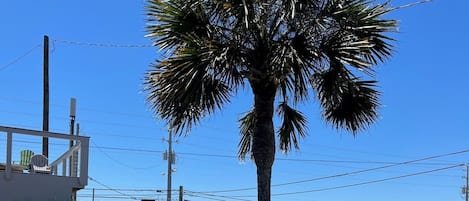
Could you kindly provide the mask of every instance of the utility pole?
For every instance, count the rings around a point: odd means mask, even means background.
[[[74,132],[75,123],[76,113],[76,100],[75,98],[71,98],[70,101],[70,134],[73,138]],[[69,176],[74,176],[72,175],[73,163],[73,156],[70,156],[69,159]],[[69,147],[71,148],[74,146],[74,142],[72,138],[69,143]]]
[[[179,201],[183,201],[183,186],[180,186],[179,189]]]
[[[49,37],[46,35],[44,35],[44,43],[43,74],[43,131],[48,132],[49,130]],[[42,154],[47,157],[48,157],[48,146],[49,142],[48,137],[43,137],[42,144]]]
[[[464,192],[466,196],[466,201],[469,201],[469,162],[466,166],[466,187],[464,189],[465,192]]]
[[[172,165],[175,161],[175,155],[172,150],[172,133],[170,129],[168,132],[169,133],[168,140],[168,152],[166,153],[166,157],[168,162],[167,179],[167,201],[171,201],[171,197],[172,179]]]
[[[71,164],[70,166],[71,170],[70,175],[72,177],[77,177],[78,173],[77,174],[78,168],[78,152],[73,152],[72,156],[69,163]],[[77,190],[80,190],[79,189],[74,189],[76,188],[72,189],[72,201],[77,201]],[[77,123],[76,128],[76,136],[79,136],[80,129],[80,125],[81,124]],[[93,201],[94,201],[94,187],[93,189]],[[76,114],[74,111],[73,114]]]
[[[70,101],[70,133],[71,137],[73,137],[74,133],[75,122],[76,114],[76,100],[75,98],[71,98]],[[76,154],[72,153],[72,156],[69,157],[69,177],[76,176],[74,173],[75,165],[74,163],[75,159],[75,155]],[[72,201],[77,201],[77,197],[76,190],[74,189],[72,189]],[[69,147],[71,148],[74,146],[74,142],[73,138],[70,139]]]

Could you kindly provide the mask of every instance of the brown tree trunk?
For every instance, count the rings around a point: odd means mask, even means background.
[[[252,87],[255,100],[254,107],[256,121],[253,133],[253,138],[252,151],[257,169],[258,199],[258,201],[270,201],[271,195],[271,176],[275,153],[275,139],[273,121],[274,103],[276,88],[275,84],[274,84],[260,82],[252,85]]]

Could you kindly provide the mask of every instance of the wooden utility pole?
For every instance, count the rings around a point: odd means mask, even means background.
[[[73,137],[74,134],[76,113],[76,100],[75,98],[71,98],[70,101],[70,135]],[[73,170],[73,153],[72,156],[69,157],[69,176],[75,176],[72,174]],[[74,141],[72,138],[69,143],[69,147],[72,148],[74,145]]]
[[[49,37],[46,35],[44,35],[44,40],[43,71],[43,131],[48,132],[49,130]],[[43,137],[42,144],[42,154],[47,157],[48,157],[48,146],[49,142],[48,137]]]
[[[167,183],[167,201],[171,201],[171,197],[172,179],[172,164],[174,161],[172,147],[172,134],[171,130],[169,130],[168,148],[167,158],[168,162]]]
[[[70,101],[70,133],[71,137],[73,137],[74,133],[75,126],[76,110],[76,100],[75,98],[71,98]],[[74,163],[76,157],[74,152],[69,158],[69,176],[72,177],[77,177],[75,169],[76,164]],[[77,191],[76,189],[72,189],[72,201],[77,201]],[[74,146],[74,142],[73,138],[71,138],[69,145],[70,149]],[[77,129],[77,134],[78,132],[78,127]]]
[[[465,193],[464,191],[465,195],[466,201],[469,201],[469,164],[467,164],[466,167],[466,185],[464,189],[465,189]]]
[[[184,201],[183,198],[183,186],[180,186],[179,189],[179,201]]]

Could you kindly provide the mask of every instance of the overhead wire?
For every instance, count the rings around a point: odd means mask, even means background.
[[[108,111],[91,108],[85,107],[80,107],[80,111],[88,111],[93,112],[106,114],[115,116],[116,115],[128,117],[149,118],[147,117],[149,116],[140,114],[132,113],[126,113],[122,112]],[[16,103],[21,102],[30,104],[35,105],[42,105],[42,102],[38,101],[34,101],[22,99],[7,97],[0,96],[0,100],[9,101]],[[50,106],[54,108],[67,108],[70,106],[59,104],[51,104]]]
[[[191,197],[196,197],[203,198],[211,200],[222,201],[226,201],[223,199],[213,198],[211,197],[203,196],[190,193],[186,194]]]
[[[104,187],[121,195],[129,198],[134,200],[138,200],[137,198],[131,195],[124,193],[122,193],[122,192],[112,188],[106,185],[101,182],[98,181],[90,176],[88,176],[89,179],[94,182]]]
[[[66,40],[56,39],[52,39],[52,42],[54,42],[72,45],[85,46],[102,47],[121,48],[154,48],[154,46],[153,45],[143,44],[122,44],[104,43],[95,43],[85,42],[81,42]]]
[[[469,152],[469,150],[463,150],[461,151],[453,152],[444,154],[427,157],[403,162],[394,164],[377,167],[365,169],[360,170],[351,172],[344,173],[332,175],[320,177],[309,179],[302,180],[271,185],[271,187],[276,187],[296,184],[309,182],[322,180],[335,178],[340,177],[353,175],[362,173],[367,172],[383,169],[397,166],[409,164],[421,161],[429,160],[454,155],[456,155]],[[252,190],[256,189],[256,187],[252,187],[248,188],[230,189],[225,190],[209,191],[204,191],[204,193],[215,193],[230,192],[234,192]]]
[[[198,196],[202,196],[206,198],[210,197],[214,197],[228,199],[236,200],[247,201],[251,201],[249,200],[248,200],[236,197],[236,196],[219,195],[217,195],[206,193],[197,192],[186,190],[183,192],[190,194],[190,195],[194,195],[198,194]]]
[[[428,160],[453,155],[469,152],[469,150],[465,150],[458,152],[454,152],[442,155],[435,156],[414,160],[402,162],[396,162],[374,161],[369,161],[347,160],[336,160],[314,159],[293,159],[275,158],[275,160],[281,160],[303,162],[310,162],[333,163],[345,163],[368,164],[386,164],[388,165],[369,169],[361,170],[349,173],[347,174],[353,174],[375,170],[382,169],[399,165],[407,164],[411,163],[415,165],[452,165],[455,163],[416,163],[416,162]],[[156,153],[163,153],[164,151],[159,150],[145,149],[141,149],[124,147],[106,146],[98,146],[95,142],[91,142],[95,145],[89,148],[94,148],[106,150],[125,151],[133,152]],[[177,153],[181,155],[192,156],[214,157],[221,158],[237,158],[237,156],[231,155],[210,154],[204,153],[198,153],[180,152]],[[30,141],[24,140],[14,140],[19,142],[28,143],[40,144],[41,142]],[[64,143],[59,145],[65,145]]]
[[[4,70],[11,66],[17,62],[24,58],[31,53],[36,49],[40,47],[42,47],[42,45],[40,44],[38,44],[21,55],[15,58],[15,59],[8,63],[0,67],[0,71]]]
[[[300,191],[281,193],[276,193],[270,195],[272,196],[281,196],[292,195],[309,193],[325,191],[333,190],[352,187],[366,185],[370,184],[383,182],[393,180],[421,175],[435,172],[440,171],[451,169],[453,168],[465,166],[465,162],[460,164],[455,165],[424,171],[418,172],[410,174],[403,175],[374,180],[367,181],[358,183],[344,185],[331,187],[316,189]],[[251,197],[255,197],[255,195],[233,195],[233,197],[244,198]]]
[[[110,199],[112,198],[121,199],[136,200],[132,198],[137,198],[138,200],[149,199],[154,199],[159,200],[160,196],[166,196],[167,194],[167,190],[165,189],[147,189],[149,188],[141,189],[120,189],[96,188],[92,188],[88,187],[79,191],[79,193],[76,197],[85,197],[89,198],[94,196],[96,198]],[[116,190],[121,192],[122,193],[126,194],[126,196],[123,195],[119,193],[119,194],[112,193],[116,191]],[[175,192],[179,192],[179,189],[172,189],[171,191]],[[93,195],[90,191],[94,191]],[[109,191],[113,191],[111,193]],[[171,199],[174,200],[174,198]]]
[[[392,177],[381,179],[369,181],[358,183],[327,188],[317,189],[302,191],[293,192],[283,193],[272,194],[272,196],[279,196],[296,194],[300,194],[307,193],[324,191],[333,190],[344,188],[352,187],[370,184],[382,182],[399,179],[409,177],[425,174],[431,173],[434,172],[441,171],[458,167],[461,167],[465,165],[464,163],[436,169],[409,174]]]
[[[142,170],[151,169],[163,165],[161,164],[157,164],[149,166],[143,167],[137,166],[133,166],[122,162],[118,160],[102,150],[101,149],[94,141],[91,141],[100,152],[104,154],[104,156],[105,156],[110,159],[117,164],[118,164],[131,169],[135,169]]]
[[[155,127],[146,126],[131,124],[124,123],[118,122],[120,123],[109,122],[99,121],[83,119],[79,119],[80,121],[81,122],[93,124],[104,125],[112,126],[116,127],[135,128],[151,130],[155,129],[153,128]],[[2,110],[4,112],[8,112],[8,114],[15,114],[25,116],[29,116],[34,117],[39,116],[41,115],[37,113],[21,112],[16,112],[12,111]],[[59,119],[64,120],[69,119],[65,117],[51,116],[51,118],[55,119]]]

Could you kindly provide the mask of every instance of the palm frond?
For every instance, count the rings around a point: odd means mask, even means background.
[[[275,44],[271,65],[273,66],[277,66],[276,76],[279,81],[279,88],[282,93],[281,95],[286,99],[286,97],[291,97],[295,103],[299,103],[307,99],[309,95],[308,92],[308,79],[313,73],[315,66],[311,63],[319,58],[318,54],[314,51],[312,46],[307,42],[312,40],[300,32],[291,38],[287,38]]]
[[[357,68],[368,73],[372,71],[370,67],[384,61],[391,56],[393,47],[391,43],[394,40],[384,34],[388,32],[393,32],[397,30],[397,21],[384,19],[383,16],[392,10],[388,2],[371,6],[367,0],[337,0],[330,1],[326,4],[322,14],[325,19],[321,19],[326,25],[322,25],[329,30],[329,34],[321,47],[327,52],[328,56],[333,55],[335,58],[343,63]]]
[[[282,102],[278,107],[277,113],[282,119],[282,124],[278,131],[279,140],[279,144],[280,150],[286,153],[294,147],[295,149],[299,149],[298,138],[300,137],[304,137],[308,134],[306,133],[307,127],[307,120],[301,112],[294,109],[289,106],[286,102]]]
[[[379,98],[380,93],[374,89],[376,86],[376,81],[362,81],[355,77],[352,77],[350,73],[342,68],[335,67],[326,71],[315,74],[312,78],[312,84],[317,93],[319,99],[323,110],[323,116],[327,122],[332,124],[336,128],[343,128],[355,134],[360,130],[365,128],[372,124],[378,117]]]
[[[178,131],[189,128],[207,114],[209,114],[222,107],[225,103],[229,102],[231,90],[221,79],[214,74],[210,64],[209,53],[207,49],[201,46],[197,46],[198,42],[194,37],[191,44],[183,48],[179,48],[177,52],[171,57],[165,60],[159,62],[159,64],[152,66],[154,67],[145,78],[145,90],[149,92],[147,100],[161,117],[166,120]]]
[[[208,29],[209,19],[203,11],[200,1],[195,0],[183,1],[172,1],[150,0],[146,7],[147,11],[147,17],[148,24],[146,28],[148,34],[144,37],[152,38],[155,42],[153,43],[161,48],[159,49],[172,49],[185,44],[184,36],[189,34],[196,35],[200,37],[207,36],[211,30]]]
[[[246,156],[246,154],[251,153],[252,141],[252,137],[256,119],[255,120],[255,116],[254,109],[250,111],[245,113],[245,115],[238,121],[240,124],[240,133],[241,137],[240,141],[238,145],[239,149],[238,153],[238,157],[240,160],[244,160]]]

